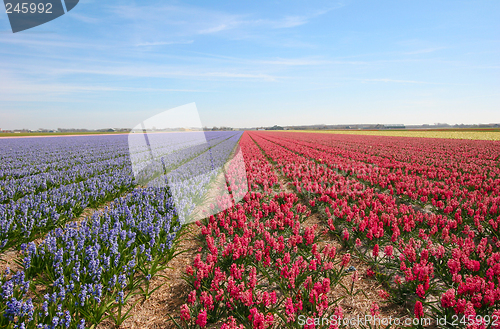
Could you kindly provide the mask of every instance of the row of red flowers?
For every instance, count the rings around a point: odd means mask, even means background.
[[[304,226],[303,222],[311,214],[306,206],[301,204],[296,194],[272,191],[280,188],[276,174],[272,167],[249,136],[245,133],[240,143],[247,164],[248,182],[252,191],[245,196],[243,202],[227,210],[198,223],[204,238],[204,246],[195,257],[193,266],[188,266],[185,277],[192,287],[186,304],[181,306],[181,320],[177,324],[182,327],[204,327],[213,322],[223,328],[244,328],[298,327],[297,319],[300,314],[310,317],[321,316],[329,312],[341,319],[343,310],[334,301],[328,298],[328,292],[348,273],[344,270],[350,260],[350,254],[339,257],[334,246],[327,244],[320,247],[315,227]]]

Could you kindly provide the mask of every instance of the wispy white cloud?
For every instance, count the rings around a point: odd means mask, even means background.
[[[471,68],[480,69],[500,69],[500,65],[493,65],[489,66],[485,65],[487,66],[471,66]]]
[[[285,29],[292,28],[307,24],[313,19],[320,16],[325,14],[339,7],[333,7],[325,10],[315,11],[311,13],[300,15],[286,15],[282,17],[278,17],[273,19],[266,19],[246,20],[241,22],[241,25],[245,25],[249,27],[260,28],[281,29]]]
[[[275,65],[290,66],[308,66],[325,65],[323,66],[332,65],[367,65],[371,62],[361,61],[354,61],[332,60],[315,59],[301,58],[292,59],[294,58],[285,59],[281,58],[274,60],[263,60],[253,61],[254,63]]]
[[[363,79],[363,82],[383,82],[404,83],[421,84],[425,84],[429,82],[411,80],[407,80],[391,79]]]
[[[272,25],[276,28],[290,28],[302,25],[308,23],[311,17],[309,16],[288,16],[280,20],[274,21],[273,20]]]
[[[136,45],[137,47],[150,46],[161,46],[165,45],[182,44],[191,44],[195,41],[193,40],[189,40],[185,41],[168,41],[150,42],[145,42],[137,43]]]
[[[251,74],[243,73],[221,72],[206,72],[208,73],[204,73],[198,74],[198,76],[203,77],[210,77],[231,78],[256,79],[261,80],[274,81],[278,78],[276,76],[272,76],[267,74]]]
[[[108,67],[90,65],[86,67],[67,67],[63,68],[57,67],[53,67],[35,68],[38,75],[62,76],[67,75],[81,74],[90,75],[125,76],[135,78],[184,78],[205,80],[208,79],[246,79],[268,81],[275,81],[281,77],[261,72],[257,72],[254,70],[248,70],[246,71],[226,68],[225,70],[214,71],[207,69],[190,69],[186,67],[179,67],[155,66],[144,64],[137,64],[133,66],[122,66]]]
[[[75,12],[71,11],[71,13],[69,16],[74,19],[78,20],[85,23],[91,24],[95,24],[99,22],[100,22],[100,20],[94,17],[92,17]]]
[[[309,21],[317,17],[324,15],[333,10],[340,8],[345,5],[341,3],[337,3],[337,4],[326,9],[314,11],[310,13],[302,15],[286,16],[282,18],[277,20],[271,21],[271,25],[275,28],[291,28],[303,25],[309,23]]]
[[[409,80],[391,79],[384,78],[380,79],[361,79],[362,82],[375,82],[394,83],[413,84],[422,84],[441,85],[448,85],[449,83],[429,82],[425,81]]]
[[[439,50],[446,49],[446,47],[436,47],[434,48],[428,48],[420,49],[412,51],[404,52],[401,54],[410,55],[418,54],[431,53]]]
[[[89,85],[73,83],[69,83],[65,84],[56,82],[48,83],[41,79],[35,80],[25,78],[11,72],[1,69],[0,76],[7,78],[0,80],[0,101],[42,101],[48,99],[52,101],[57,100],[57,97],[63,95],[74,95],[80,93],[135,92],[139,93],[158,92],[211,92],[207,90],[192,89],[172,88],[157,88],[129,87],[119,86],[111,84],[105,85]]]
[[[45,52],[55,48],[71,48],[98,49],[109,48],[109,45],[103,45],[99,43],[77,42],[57,34],[47,33],[28,33],[24,34],[0,34],[0,44],[13,44],[27,47],[43,49]]]
[[[164,28],[168,26],[168,33],[178,35],[196,35],[201,32],[206,33],[211,33],[223,30],[232,26],[237,26],[244,16],[240,15],[230,14],[229,13],[192,6],[156,5],[124,5],[109,7],[109,11],[114,15],[115,19],[121,19],[130,20],[133,24],[134,29],[148,32],[155,31],[161,33],[167,29]]]
[[[279,58],[281,59],[271,60],[266,60],[258,61],[258,63],[275,65],[292,66],[301,66],[318,65],[322,65],[332,63],[329,61],[324,60],[304,59],[285,59]]]
[[[85,95],[91,93],[102,93],[103,95],[107,95],[111,92],[142,93],[163,93],[167,92],[178,93],[201,93],[212,92],[207,90],[185,89],[153,88],[134,88],[112,87],[100,86],[102,87],[90,86],[67,85],[55,84],[32,84],[28,85],[24,84],[15,88],[5,88],[0,93],[0,101],[31,102],[43,102],[47,101],[52,102],[65,102],[75,97],[80,94]]]
[[[243,15],[198,7],[185,5],[181,6],[171,5],[123,5],[108,8],[114,16],[123,19],[130,20],[133,24],[136,31],[141,30],[149,34],[156,30],[155,33],[162,34],[167,25],[169,28],[169,34],[179,36],[189,36],[204,35],[232,31],[241,37],[267,29],[285,29],[292,28],[306,24],[316,17],[326,14],[339,6],[332,7],[324,10],[319,10],[299,15],[284,15],[273,18],[261,18],[248,14]],[[230,37],[235,37],[234,33]]]
[[[332,59],[327,59],[318,56],[298,58],[286,58],[260,59],[252,58],[252,59],[240,57],[221,55],[212,53],[198,52],[192,52],[201,55],[203,59],[208,60],[212,59],[217,60],[221,60],[228,63],[233,63],[251,65],[259,65],[292,66],[304,66],[331,65],[329,64],[338,65],[344,65],[348,64],[353,65],[366,65],[379,63],[379,61],[352,61]],[[401,60],[404,61],[415,61],[413,60]]]
[[[111,91],[124,92],[208,92],[203,90],[187,89],[152,88],[133,88],[109,86],[98,86],[76,85],[70,84],[66,85],[62,84],[38,84],[30,83],[32,84],[27,84],[12,86],[2,86],[2,92],[7,92],[14,94],[33,94],[35,93],[66,94],[78,92],[107,92]]]
[[[230,27],[226,24],[220,24],[220,25],[213,27],[205,29],[199,31],[199,34],[209,34],[219,32],[227,29]]]

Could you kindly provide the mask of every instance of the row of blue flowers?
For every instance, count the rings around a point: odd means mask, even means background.
[[[175,238],[181,228],[171,197],[166,188],[147,188],[135,190],[124,198],[116,199],[108,209],[97,213],[80,224],[72,222],[64,227],[52,230],[39,246],[32,242],[22,245],[23,257],[21,262],[23,270],[13,275],[7,271],[0,278],[0,313],[0,327],[13,328],[82,328],[86,326],[95,325],[110,317],[119,325],[129,315],[124,310],[128,300],[137,293],[146,297],[150,296],[149,281],[157,272],[165,268],[167,263],[176,255]]]

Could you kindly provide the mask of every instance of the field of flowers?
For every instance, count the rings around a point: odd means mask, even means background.
[[[233,199],[218,193],[216,209],[227,209],[192,223],[199,230],[198,249],[193,259],[187,259],[184,278],[188,287],[178,313],[165,317],[165,325],[183,328],[347,328],[341,300],[362,292],[352,290],[359,275],[370,278],[380,286],[378,293],[384,304],[399,306],[416,319],[428,318],[443,328],[496,328],[500,323],[500,141],[278,132],[210,133],[204,146],[189,147],[187,152],[172,154],[165,147],[170,176],[182,183],[169,188],[161,184],[161,176],[152,176],[147,186],[135,180],[126,139],[121,136],[103,136],[60,138],[50,143],[45,139],[1,141],[0,178],[0,235],[3,251],[20,250],[19,271],[0,275],[0,328],[75,328],[94,327],[106,319],[119,327],[131,314],[133,304],[149,298],[159,288],[150,288],[150,279],[161,274],[171,260],[183,251],[179,246],[185,227],[182,214],[196,207],[189,202],[179,204],[172,195],[196,195],[203,198],[213,185],[202,174],[210,171],[202,164],[223,165],[238,144],[245,162],[246,180],[239,179],[241,168],[230,164],[226,167],[225,178]],[[110,201],[108,206],[81,220],[73,221],[88,207],[96,209]],[[249,185],[241,203],[234,204],[239,185]],[[360,273],[352,265],[353,260],[365,264],[365,273]],[[371,316],[380,315],[378,303],[372,303]],[[319,323],[300,321],[319,318],[331,320]],[[142,164],[142,155],[131,160]],[[399,326],[390,324],[378,327],[394,328]]]

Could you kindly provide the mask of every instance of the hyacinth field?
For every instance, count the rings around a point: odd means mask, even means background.
[[[365,323],[357,326],[365,328],[433,327],[450,328],[500,328],[500,141],[287,132],[206,132],[207,143],[194,147],[180,137],[178,145],[186,145],[187,152],[166,151],[162,166],[179,184],[162,185],[162,176],[143,174],[147,183],[138,179],[133,167],[135,161],[146,167],[142,156],[131,159],[127,135],[0,139],[0,267],[0,328],[127,328],[139,306],[164,289],[151,283],[160,278],[184,281],[179,307],[163,317],[161,328],[348,328],[356,326],[344,321],[354,314],[346,305],[357,297],[370,305],[366,315],[381,318],[395,310],[409,323]],[[179,195],[194,195],[197,200],[216,200],[211,214],[190,224],[184,214],[196,208],[195,203],[177,201]],[[236,149],[242,151],[246,180],[237,179],[241,172],[229,162]],[[237,203],[215,190],[221,176],[235,201],[242,184],[248,185]],[[165,277],[166,270],[181,258],[181,277]],[[212,167],[228,164],[223,175],[208,174],[207,163]],[[192,256],[186,257],[186,239],[197,245]],[[378,295],[370,298],[370,288]]]

